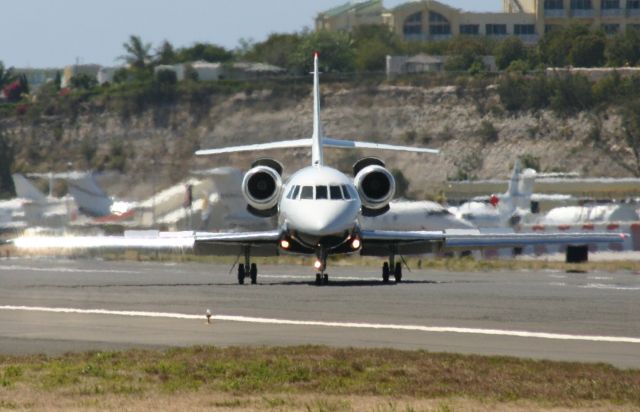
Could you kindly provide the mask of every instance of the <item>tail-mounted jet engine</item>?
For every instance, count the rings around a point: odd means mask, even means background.
[[[378,216],[386,213],[389,209],[389,204],[395,193],[395,180],[391,173],[386,169],[383,161],[377,158],[370,157],[359,160],[353,167],[354,179],[354,183],[359,193],[362,204],[362,212],[363,216]]]
[[[252,164],[252,168],[245,174],[242,184],[242,192],[248,204],[247,209],[251,214],[260,217],[270,217],[277,214],[277,206],[282,188],[282,180],[281,176],[283,169],[280,163],[272,159],[265,158],[258,160]]]

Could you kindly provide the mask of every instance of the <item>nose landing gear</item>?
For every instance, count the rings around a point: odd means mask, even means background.
[[[327,254],[322,248],[316,252],[317,258],[314,264],[314,268],[317,270],[315,284],[318,286],[327,285],[329,281],[328,274],[325,273],[326,267]]]

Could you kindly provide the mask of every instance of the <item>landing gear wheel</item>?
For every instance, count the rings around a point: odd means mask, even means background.
[[[395,266],[395,270],[394,274],[395,280],[398,284],[399,283],[402,281],[402,266],[400,262],[397,262]]]
[[[322,275],[319,273],[317,273],[316,276],[315,284],[318,286],[320,286],[322,283]]]
[[[256,284],[257,282],[257,265],[254,263],[252,263],[250,268],[250,272],[251,284]]]
[[[244,284],[244,279],[246,275],[245,268],[244,264],[239,264],[238,267],[238,282],[240,285]]]
[[[384,284],[389,282],[390,271],[389,270],[389,266],[388,262],[384,262],[382,270],[382,276]]]
[[[328,274],[324,274],[323,277],[322,282],[323,280],[323,285],[327,285],[329,281],[329,279]]]

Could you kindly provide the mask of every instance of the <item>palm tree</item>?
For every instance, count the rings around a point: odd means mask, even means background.
[[[4,64],[0,60],[0,90],[6,85],[10,83],[14,80],[15,80],[15,76],[12,68],[6,69],[5,68]]]
[[[150,52],[152,46],[151,43],[144,43],[139,36],[131,35],[128,42],[122,44],[127,54],[121,56],[118,58],[125,61],[132,67],[140,69],[145,68],[151,57]]]

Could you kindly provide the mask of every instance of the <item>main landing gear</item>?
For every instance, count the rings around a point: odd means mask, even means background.
[[[396,283],[400,283],[402,280],[402,266],[401,262],[395,262],[395,255],[390,255],[388,262],[384,262],[382,269],[382,275],[383,283],[389,283],[390,276],[394,276]]]
[[[244,284],[246,277],[250,277],[251,284],[257,284],[257,274],[258,272],[256,263],[251,263],[250,246],[246,246],[244,249],[245,264],[241,263],[238,266],[238,270],[237,274],[238,278],[238,282],[240,285]]]

